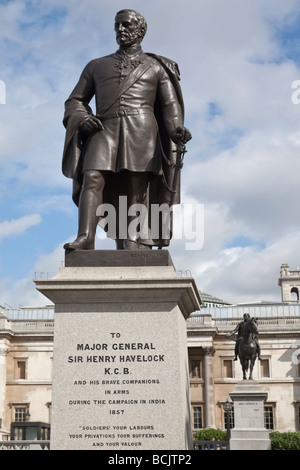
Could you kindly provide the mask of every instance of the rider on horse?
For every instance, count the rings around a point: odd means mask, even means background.
[[[227,337],[230,338],[236,333],[238,334],[237,337],[235,348],[235,354],[234,361],[236,361],[238,356],[239,348],[240,343],[243,338],[245,323],[250,320],[250,315],[246,312],[243,316],[244,320],[239,323],[236,327]],[[257,351],[258,359],[261,360],[260,351],[261,353],[260,346],[258,339],[258,336],[253,334],[252,337],[257,346]],[[255,321],[254,318],[253,321]]]

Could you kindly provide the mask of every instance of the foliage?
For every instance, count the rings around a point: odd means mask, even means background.
[[[270,432],[270,437],[272,448],[272,450],[300,450],[300,432],[283,432],[273,431],[275,432]]]
[[[197,440],[211,440],[213,439],[218,440],[222,440],[226,439],[227,434],[226,431],[223,431],[219,429],[202,429],[204,430],[196,431],[194,434],[194,439]]]
[[[269,436],[271,441],[272,450],[300,450],[300,431],[296,432],[285,432],[271,431]],[[194,432],[194,440],[205,440],[210,441],[214,439],[216,440],[225,440],[228,432],[218,429],[205,429]]]

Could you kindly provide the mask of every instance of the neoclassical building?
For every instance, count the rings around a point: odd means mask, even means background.
[[[193,428],[214,427],[224,429],[226,425],[226,417],[223,406],[227,399],[230,401],[230,393],[236,383],[242,379],[242,371],[239,361],[234,361],[234,343],[226,337],[242,319],[244,313],[248,313],[257,319],[260,334],[259,338],[262,360],[255,363],[253,378],[263,386],[268,395],[265,405],[265,424],[267,428],[282,431],[289,431],[300,430],[300,304],[295,305],[288,303],[262,303],[209,309],[204,309],[200,312],[192,314],[187,323],[188,350],[190,373],[191,404],[193,412]],[[231,417],[234,421],[234,409]]]
[[[53,306],[48,307],[10,310],[0,308],[0,439],[31,440],[40,439],[45,440],[49,439],[49,433],[51,417],[52,359],[53,355],[53,330],[54,326],[53,317]]]
[[[299,301],[300,277],[300,270],[290,271],[288,265],[282,265],[279,281],[282,294],[282,302],[275,303],[266,302],[232,305],[214,297],[201,293],[203,308],[190,316],[186,323],[189,366],[192,424],[193,430],[211,427],[225,429],[227,425],[224,405],[235,384],[242,379],[241,367],[238,361],[234,361],[234,341],[227,337],[243,318],[244,313],[248,313],[257,320],[262,361],[256,361],[253,379],[258,381],[268,393],[265,409],[265,424],[267,428],[282,431],[300,430],[300,305]],[[54,314],[53,305],[40,307],[11,309],[0,307],[0,440],[23,440],[48,439],[51,425],[51,402]],[[234,426],[234,409],[230,415],[230,425]]]

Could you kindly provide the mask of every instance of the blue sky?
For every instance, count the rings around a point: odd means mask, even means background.
[[[204,205],[204,244],[201,249],[187,250],[185,240],[174,240],[169,250],[178,271],[192,271],[199,289],[231,302],[263,300],[281,300],[277,282],[281,263],[289,263],[292,269],[299,266],[300,219],[298,205],[299,198],[300,106],[292,103],[292,82],[300,79],[299,45],[300,39],[300,0],[196,0],[132,1],[129,6],[118,0],[107,2],[99,0],[31,0],[0,1],[0,80],[6,84],[6,104],[0,104],[0,303],[14,306],[43,304],[48,301],[36,291],[32,279],[41,272],[56,273],[64,258],[63,244],[75,237],[77,229],[77,211],[71,200],[71,182],[61,175],[61,159],[64,137],[62,122],[64,103],[76,83],[83,68],[89,60],[114,52],[117,48],[113,28],[114,14],[122,8],[134,8],[146,17],[149,28],[143,44],[144,51],[154,52],[176,60],[180,66],[186,109],[186,124],[192,131],[193,139],[189,144],[182,176],[183,204]],[[97,248],[112,248],[110,241],[97,239]],[[176,224],[183,223],[178,217]]]

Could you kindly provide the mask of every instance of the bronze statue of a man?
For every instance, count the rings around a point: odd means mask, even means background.
[[[176,172],[176,145],[184,144],[191,139],[191,134],[184,126],[184,108],[179,81],[180,77],[177,64],[169,59],[142,51],[141,44],[147,28],[146,20],[138,13],[132,10],[123,10],[117,13],[115,20],[116,39],[120,49],[115,53],[89,62],[83,71],[77,84],[65,104],[65,113],[63,122],[66,128],[66,136],[63,160],[63,174],[73,180],[73,199],[79,211],[78,235],[76,240],[63,246],[67,250],[87,250],[94,249],[95,234],[100,218],[97,209],[103,205],[110,204],[116,209],[117,220],[120,220],[120,196],[126,196],[128,208],[140,203],[149,210],[152,204],[166,204],[171,205],[180,203],[180,182],[178,177],[174,183],[174,172]],[[154,246],[161,248],[169,244],[169,239],[157,236],[142,237],[130,234],[117,224],[115,237],[117,249],[150,249]],[[96,113],[94,116],[89,104],[95,95]],[[126,217],[127,228],[134,216],[129,211]]]
[[[237,361],[239,351],[239,347],[241,342],[243,339],[245,325],[251,318],[248,312],[243,315],[243,321],[241,321],[231,333],[227,335],[228,338],[232,338],[237,332],[237,338],[234,351],[235,354],[234,361]],[[258,359],[261,360],[260,352],[261,352],[258,336],[253,336],[252,338],[253,340],[256,344]]]

